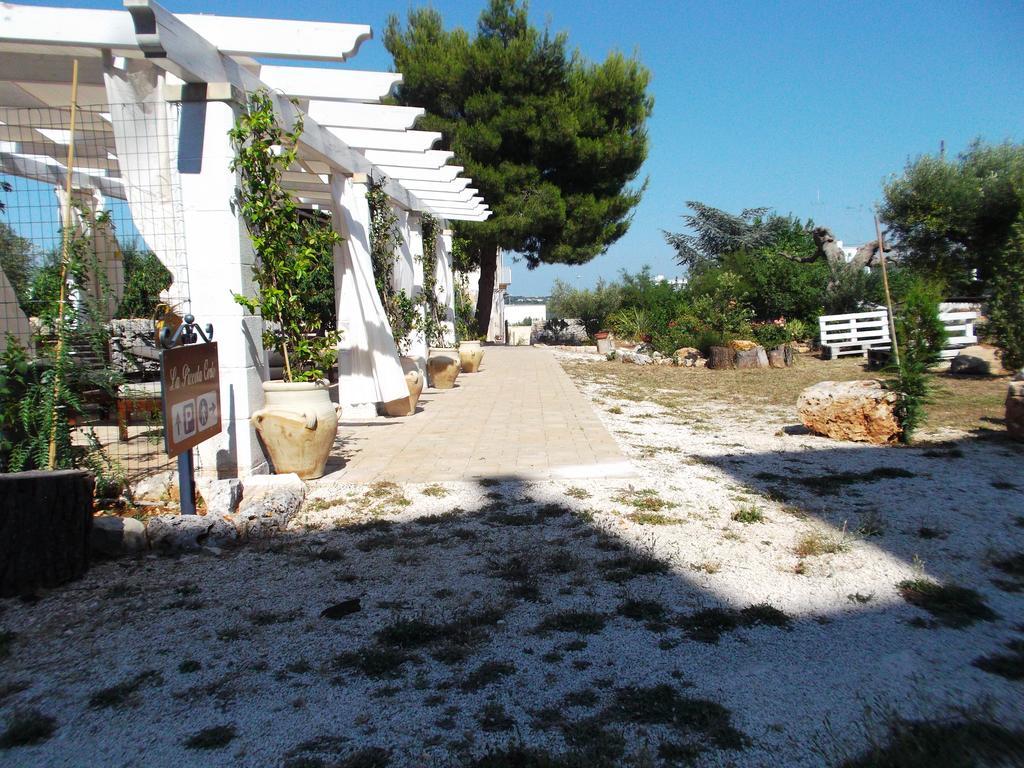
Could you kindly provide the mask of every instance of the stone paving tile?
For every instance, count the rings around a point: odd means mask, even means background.
[[[587,402],[548,350],[528,347],[487,347],[480,372],[460,375],[453,390],[425,390],[414,416],[343,422],[325,481],[367,483],[383,480],[402,482],[427,482],[471,479],[486,476],[513,476],[531,479],[607,477],[614,478],[634,477],[636,473]]]

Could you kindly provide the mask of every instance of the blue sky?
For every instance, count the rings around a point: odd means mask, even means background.
[[[583,287],[649,263],[656,272],[672,275],[679,273],[661,231],[680,229],[686,199],[699,200],[731,211],[762,205],[828,225],[844,242],[857,244],[873,237],[872,212],[881,195],[882,181],[918,154],[937,151],[943,139],[949,153],[959,152],[976,136],[991,141],[1024,140],[1024,2],[1002,2],[660,2],[533,0],[529,10],[534,23],[569,33],[569,43],[592,59],[601,59],[611,50],[636,51],[653,74],[654,115],[649,123],[650,153],[642,173],[650,182],[628,234],[590,264],[580,267],[541,267],[531,272],[521,264],[513,265],[513,294],[545,294],[555,276]],[[390,12],[404,14],[411,4],[361,0],[339,3],[310,0],[300,3],[166,0],[171,11],[332,20],[370,24],[378,33],[350,64],[358,69],[388,69],[391,63],[378,34]],[[448,26],[474,27],[484,0],[433,0]],[[91,7],[121,7],[119,2],[63,3]]]

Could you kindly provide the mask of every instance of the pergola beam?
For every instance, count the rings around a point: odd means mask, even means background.
[[[413,168],[422,168],[437,169],[442,167],[450,159],[454,158],[454,153],[449,151],[429,150],[422,152],[403,152],[383,150],[368,150],[363,151],[364,156],[375,165],[385,164]]]
[[[417,118],[425,114],[425,109],[416,107],[407,107],[353,102],[310,100],[305,110],[307,114],[321,125],[327,127],[356,128],[402,131],[412,128]]]
[[[409,131],[397,131],[365,129],[337,128],[332,127],[325,129],[351,147],[362,150],[371,149],[410,152],[423,152],[429,149],[442,138],[442,134],[437,132]]]
[[[402,75],[398,73],[327,69],[285,66],[261,66],[258,77],[273,89],[281,90],[293,98],[324,100],[344,99],[349,101],[376,102],[388,95],[393,87],[402,82]]]

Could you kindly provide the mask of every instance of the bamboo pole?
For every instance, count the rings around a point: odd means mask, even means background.
[[[64,225],[63,229],[57,325],[57,341],[55,351],[55,361],[59,361],[62,354],[65,340],[64,320],[66,300],[66,279],[72,227],[71,222],[72,179],[73,175],[75,135],[78,88],[78,60],[74,59],[73,64],[68,147],[66,164]],[[52,472],[56,467],[56,448],[57,420],[59,416],[57,405],[60,385],[60,366],[55,364],[54,371],[53,400],[48,458],[48,467]]]
[[[876,230],[883,281],[884,290],[887,307],[888,321],[894,361],[898,368],[900,362],[898,342],[895,328],[893,304],[890,291],[887,273],[887,267],[883,241],[879,221],[877,215],[874,218]]]

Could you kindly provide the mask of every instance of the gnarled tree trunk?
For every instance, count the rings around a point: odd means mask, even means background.
[[[478,250],[478,261],[480,268],[476,314],[477,334],[486,335],[488,331],[490,321],[496,275],[497,259],[498,250],[496,245],[488,244]]]

